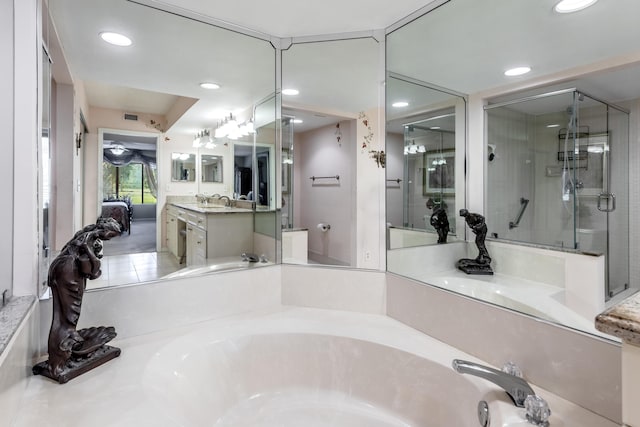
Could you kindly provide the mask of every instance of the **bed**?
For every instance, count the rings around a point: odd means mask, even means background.
[[[130,204],[123,200],[110,200],[102,202],[102,208],[101,217],[106,218],[113,218],[120,224],[122,232],[126,231],[131,235],[131,220],[132,212]]]

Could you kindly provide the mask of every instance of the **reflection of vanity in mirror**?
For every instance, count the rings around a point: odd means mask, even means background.
[[[84,162],[99,165],[96,176],[88,176],[95,168],[85,168],[87,175],[80,202],[84,205],[83,223],[95,222],[102,199],[99,195],[107,189],[101,158],[94,160],[94,148],[113,143],[102,136],[108,131],[125,135],[122,144],[126,149],[143,137],[155,140],[152,174],[144,170],[134,181],[132,173],[121,171],[109,187],[109,197],[127,197],[133,200],[131,237],[123,235],[105,244],[104,272],[113,257],[135,256],[140,265],[130,264],[130,270],[103,276],[89,285],[95,289],[161,279],[177,272],[218,263],[223,259],[240,262],[242,253],[258,253],[271,262],[276,259],[276,235],[254,225],[254,203],[234,199],[234,145],[246,147],[252,152],[254,143],[275,142],[275,108],[266,108],[265,99],[272,100],[275,92],[274,49],[270,42],[125,0],[89,1],[80,4],[66,0],[51,0],[48,5],[65,54],[72,67],[83,117],[70,117],[69,126],[86,126]],[[104,31],[105,22],[113,21],[132,38],[131,46],[111,47],[94,35]],[[275,201],[275,179],[263,175],[259,181],[264,195]],[[227,58],[226,65],[214,73],[205,72],[207,58]],[[253,175],[267,168],[254,168],[251,154],[244,165],[249,171],[248,182],[253,182]],[[271,148],[269,171],[275,175],[275,148]],[[81,40],[92,40],[90,62]],[[156,51],[159,44],[163,46],[163,55],[142,53]],[[142,188],[140,197],[132,186],[133,181]],[[136,55],[122,55],[122,51],[135,51]],[[181,67],[167,67],[168,63],[181,63]],[[188,274],[200,274],[207,270],[197,270]],[[64,64],[63,58],[56,58],[57,64]],[[62,68],[55,68],[59,79]],[[174,30],[168,35],[166,27]]]
[[[176,202],[167,205],[167,245],[170,252],[181,264],[185,263],[188,267],[219,263],[234,259],[240,261],[239,255],[253,252],[253,211],[250,204],[246,207],[235,207],[220,205]]]

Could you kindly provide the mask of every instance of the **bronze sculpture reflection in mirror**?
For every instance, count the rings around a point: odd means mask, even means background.
[[[119,224],[111,218],[105,219],[100,218],[97,223],[85,227],[74,235],[53,261],[49,269],[48,281],[53,297],[53,317],[48,342],[49,359],[34,366],[33,373],[43,375],[55,380],[62,384],[120,355],[120,349],[105,345],[116,336],[115,328],[102,326],[76,330],[87,280],[93,280],[101,276],[102,241],[118,236],[121,231]]]
[[[439,201],[435,201],[431,198],[429,198],[426,203],[426,207],[432,211],[432,214],[430,218],[430,223],[434,228],[438,235],[438,244],[446,243],[448,234],[450,229],[447,213],[447,206],[445,202],[441,200]]]

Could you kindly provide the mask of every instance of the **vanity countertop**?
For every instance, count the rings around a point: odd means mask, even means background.
[[[220,205],[216,205],[212,204],[204,206],[196,203],[172,203],[174,206],[188,210],[200,213],[209,214],[219,214],[238,213],[242,213],[253,212],[253,209],[234,207],[227,207]]]
[[[640,346],[640,293],[631,296],[600,314],[596,317],[595,322],[596,329],[600,331],[620,338],[627,343],[638,346]]]

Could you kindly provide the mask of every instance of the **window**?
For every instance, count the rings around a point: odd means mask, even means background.
[[[156,172],[155,168],[144,165],[141,163],[131,163],[125,166],[115,166],[107,162],[103,162],[103,198],[119,198],[129,196],[132,204],[155,204],[157,200],[150,188],[147,174],[151,173],[155,176]]]

